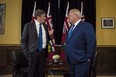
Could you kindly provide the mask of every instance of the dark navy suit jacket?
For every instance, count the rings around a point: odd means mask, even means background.
[[[96,46],[96,39],[94,30],[92,25],[91,24],[86,22],[80,21],[79,23],[74,29],[71,36],[67,41],[66,39],[66,42],[64,46],[64,49],[66,53],[67,59],[68,57],[68,62],[70,62],[72,64],[77,64],[87,61],[88,59],[92,61],[94,57]]]

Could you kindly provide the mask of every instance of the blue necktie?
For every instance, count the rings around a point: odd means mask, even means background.
[[[43,50],[42,49],[42,27],[40,23],[39,34],[39,45],[38,43],[39,47],[39,51]]]
[[[74,25],[72,25],[69,31],[68,35],[68,39],[69,39],[73,31],[73,29]]]

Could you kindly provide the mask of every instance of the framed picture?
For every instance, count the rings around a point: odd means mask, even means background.
[[[0,34],[4,34],[4,30],[5,20],[5,3],[0,3]]]
[[[102,20],[102,28],[108,28],[106,29],[115,28],[115,23],[114,25],[115,21],[114,23],[115,19],[114,17],[103,17]]]

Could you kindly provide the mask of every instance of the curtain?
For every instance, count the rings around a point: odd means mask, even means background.
[[[22,18],[21,33],[23,30],[24,24],[28,22],[31,22],[32,16],[34,5],[34,1],[36,1],[36,9],[41,9],[45,11],[47,13],[48,6],[48,2],[50,2],[51,10],[50,9],[52,17],[53,21],[52,20],[53,24],[53,28],[55,31],[54,30],[55,40],[56,44],[61,44],[62,33],[64,21],[65,15],[66,10],[67,2],[69,2],[69,9],[76,8],[80,10],[81,10],[81,1],[83,1],[83,13],[85,17],[85,21],[90,22],[93,26],[96,31],[95,27],[96,29],[96,0],[22,0]]]

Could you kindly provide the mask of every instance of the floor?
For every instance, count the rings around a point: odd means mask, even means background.
[[[12,77],[12,75],[1,75],[0,77]],[[116,76],[96,76],[99,77],[116,77]],[[55,75],[54,77],[64,77],[61,75]],[[52,77],[54,76],[49,75],[48,77]]]

